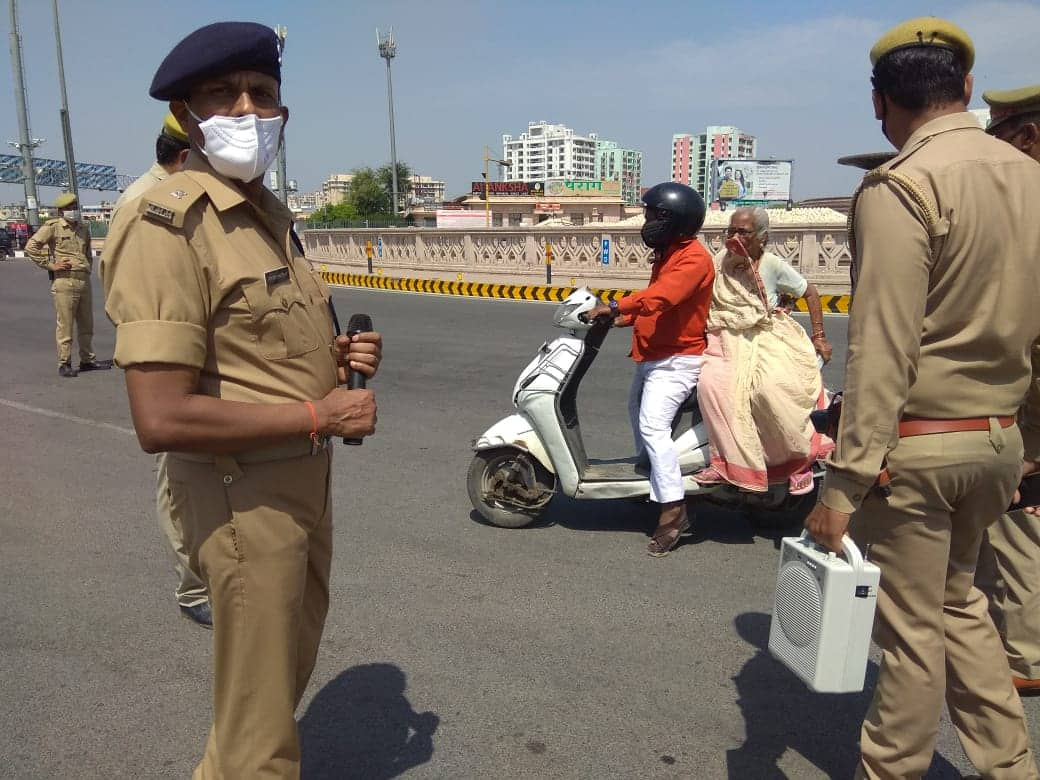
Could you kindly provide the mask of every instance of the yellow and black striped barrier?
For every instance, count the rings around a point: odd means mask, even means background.
[[[821,295],[820,298],[823,313],[848,314],[851,300],[851,296],[845,295]],[[805,299],[803,298],[797,301],[796,306],[797,310],[803,312],[807,312],[808,310]]]
[[[576,288],[541,285],[518,285],[409,278],[395,278],[382,275],[354,274],[326,271],[321,271],[322,276],[327,283],[334,285],[417,293],[500,299],[552,302],[561,302]],[[821,295],[821,302],[824,312],[848,314],[849,296]],[[596,296],[605,301],[615,300],[630,294],[633,290],[589,288]],[[805,312],[807,308],[804,299],[797,301],[797,310]]]
[[[358,287],[404,292],[548,302],[561,302],[576,288],[539,285],[517,285],[408,278],[393,278],[381,275],[351,274],[323,271],[322,276],[327,283],[334,285]],[[592,289],[593,293],[604,300],[614,300],[630,294],[632,290],[618,289]]]

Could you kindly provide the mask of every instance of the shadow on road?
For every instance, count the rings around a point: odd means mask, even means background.
[[[628,499],[584,501],[557,494],[539,517],[523,530],[547,529],[557,525],[571,530],[641,533],[649,537],[656,525],[657,505],[645,501]],[[778,529],[756,528],[742,513],[728,510],[700,501],[692,501],[687,503],[691,522],[691,531],[684,536],[677,547],[709,541],[723,544],[746,545],[753,544],[756,537],[770,538],[778,550],[780,537],[800,534],[802,528]],[[488,525],[476,510],[471,510],[470,519],[478,523]]]
[[[744,613],[735,618],[735,626],[739,635],[759,652],[733,677],[738,693],[738,702],[746,723],[746,739],[743,745],[727,752],[728,777],[732,780],[751,778],[787,778],[777,763],[786,752],[791,749],[814,766],[826,777],[852,777],[858,761],[860,728],[877,680],[878,668],[872,661],[868,665],[864,692],[848,694],[815,694],[791,672],[769,654],[767,650],[771,616],[763,613]],[[961,773],[937,753],[926,776],[932,780],[961,777]]]
[[[350,780],[354,778],[370,780],[388,780],[429,761],[434,752],[433,737],[441,719],[433,712],[416,713],[405,696],[406,676],[400,668],[392,664],[378,663],[357,666],[347,669],[326,685],[314,698],[299,724],[302,755],[301,777],[305,780]]]

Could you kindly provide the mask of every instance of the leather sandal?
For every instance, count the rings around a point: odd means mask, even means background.
[[[690,527],[689,518],[684,514],[681,519],[658,527],[652,537],[646,551],[651,557],[663,557],[676,547],[681,537]]]

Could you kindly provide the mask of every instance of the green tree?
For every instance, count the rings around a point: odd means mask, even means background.
[[[381,184],[375,171],[369,167],[364,167],[352,171],[353,176],[347,196],[347,201],[355,210],[361,218],[390,213],[390,199]]]
[[[397,179],[399,202],[402,207],[408,203],[408,196],[413,190],[411,179],[412,173],[409,164],[398,161],[397,166]],[[387,195],[387,203],[392,202],[393,183],[392,178],[392,165],[388,163],[379,168],[376,172],[376,176]]]
[[[309,221],[313,223],[330,223],[352,221],[358,219],[358,214],[353,205],[347,202],[343,202],[336,204],[329,204],[316,211],[309,217]]]

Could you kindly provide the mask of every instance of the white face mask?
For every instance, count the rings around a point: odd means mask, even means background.
[[[79,221],[80,217],[80,210],[63,210],[63,215],[67,220],[75,222]]]
[[[188,107],[189,114],[199,123],[199,129],[203,132],[205,145],[201,150],[216,171],[232,179],[249,182],[261,177],[274,161],[278,150],[283,121],[281,116],[263,119],[254,114],[237,117],[215,115],[203,121]]]

